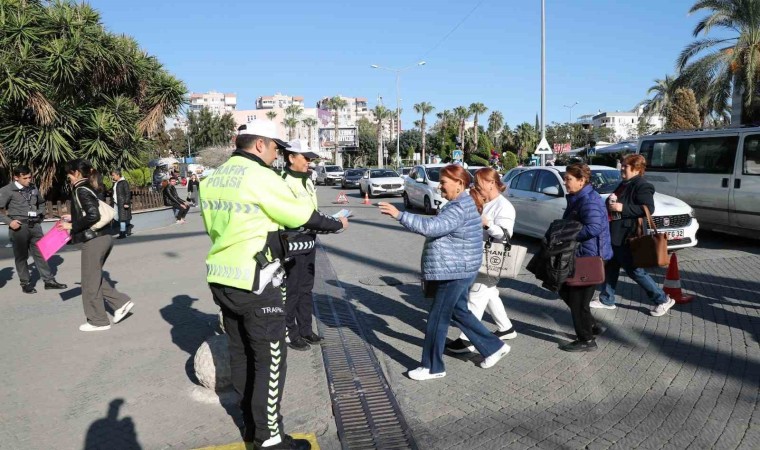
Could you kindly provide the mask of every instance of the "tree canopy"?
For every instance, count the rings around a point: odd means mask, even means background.
[[[155,57],[149,55],[130,37],[108,32],[103,26],[98,12],[87,4],[64,0],[53,2],[14,0],[0,0],[0,132],[0,165],[7,167],[22,164],[28,165],[35,173],[42,190],[46,191],[63,175],[60,169],[65,161],[78,157],[88,158],[101,172],[113,167],[131,168],[139,164],[140,154],[149,151],[152,145],[149,139],[162,129],[165,115],[177,114],[186,93],[185,85],[166,71]]]

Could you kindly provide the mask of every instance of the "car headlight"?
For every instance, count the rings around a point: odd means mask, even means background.
[[[372,185],[371,183],[372,187],[380,187],[380,185],[378,184],[372,183]]]

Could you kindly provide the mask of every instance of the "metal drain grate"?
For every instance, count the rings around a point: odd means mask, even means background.
[[[385,449],[406,449],[417,450],[417,446],[392,392],[383,374],[372,348],[366,341],[351,304],[344,299],[322,293],[315,295],[315,313],[320,322],[319,329],[325,339],[322,350],[339,438],[344,450]],[[328,279],[337,280],[330,265],[331,274],[326,274]],[[330,262],[319,267],[326,267]]]

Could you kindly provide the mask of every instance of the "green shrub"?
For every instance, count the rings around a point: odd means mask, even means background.
[[[502,156],[501,163],[505,171],[507,171],[518,166],[518,162],[517,155],[512,152],[506,152],[506,155]]]
[[[478,166],[482,166],[489,167],[490,165],[487,160],[477,155],[472,154],[470,155],[469,156],[469,160],[468,164],[471,165]]]

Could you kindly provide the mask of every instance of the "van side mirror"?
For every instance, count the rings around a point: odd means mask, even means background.
[[[558,197],[561,196],[558,187],[554,186],[549,186],[551,187],[547,187],[542,190],[542,193],[546,195]]]
[[[363,178],[368,179],[369,177],[369,173],[365,172],[363,176]]]
[[[424,181],[425,180],[421,177],[418,177],[414,180],[419,183],[423,183]]]

